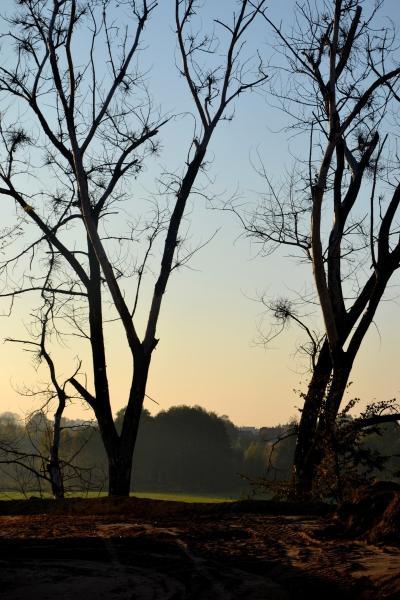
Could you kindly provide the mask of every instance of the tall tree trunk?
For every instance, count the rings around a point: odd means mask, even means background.
[[[59,393],[59,403],[54,416],[53,437],[50,449],[50,455],[47,467],[51,483],[52,492],[54,499],[60,499],[64,498],[64,487],[63,476],[60,463],[59,453],[61,437],[61,420],[65,405],[65,395]]]
[[[117,444],[114,442],[113,447],[108,454],[109,480],[109,496],[129,496],[131,489],[133,456],[135,448],[139,427],[142,409],[143,399],[137,398],[134,404],[134,416],[124,421],[129,423],[129,431],[123,428]]]
[[[131,478],[133,453],[133,449],[132,452],[128,453],[117,451],[112,455],[108,457],[108,463],[109,485],[108,491],[110,497],[121,496],[129,496],[130,492]]]
[[[295,452],[293,472],[296,492],[300,497],[305,497],[309,496],[311,492],[315,469],[316,438],[319,418],[330,379],[332,369],[332,365],[328,341],[325,340],[320,353],[305,397],[299,425]]]
[[[326,399],[325,407],[319,427],[323,432],[330,434],[333,430],[343,397],[345,393],[353,363],[352,359],[344,354],[344,358],[338,366],[334,368],[331,381]]]
[[[133,456],[138,433],[151,357],[151,352],[147,353],[143,351],[137,354],[136,358],[129,399],[123,420],[121,432],[118,436],[113,420],[109,419],[107,411],[103,415],[103,409],[97,405],[95,405],[97,419],[99,424],[101,437],[107,454],[109,477],[109,496],[129,496],[131,485]]]
[[[51,482],[52,494],[55,499],[63,499],[65,494],[64,489],[63,478],[59,460],[50,457],[50,460],[47,467]]]
[[[346,389],[353,362],[348,358],[339,366],[334,369],[331,377],[328,377],[323,395],[320,399],[320,414],[315,423],[314,429],[310,434],[311,438],[308,441],[308,452],[301,457],[300,464],[301,470],[296,481],[296,492],[301,497],[310,497],[314,484],[317,471],[323,459],[327,452],[332,454],[337,461],[337,452],[335,434],[335,423],[342,399]],[[302,434],[307,435],[306,430]]]

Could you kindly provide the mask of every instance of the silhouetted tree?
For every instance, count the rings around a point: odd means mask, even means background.
[[[380,25],[377,10],[383,3],[379,2],[365,18],[362,0],[335,0],[331,3],[297,3],[296,26],[290,34],[264,17],[275,32],[290,75],[281,91],[274,92],[284,110],[294,118],[294,125],[308,137],[309,147],[297,170],[280,193],[276,190],[267,173],[262,171],[268,186],[264,201],[250,220],[244,220],[246,231],[265,246],[269,252],[282,245],[299,250],[312,267],[318,302],[322,311],[324,327],[323,335],[315,334],[297,314],[294,304],[284,299],[272,305],[274,316],[282,326],[294,319],[307,334],[306,352],[311,357],[312,373],[301,413],[295,456],[295,475],[298,493],[310,494],[316,469],[327,449],[333,452],[335,423],[352,367],[391,278],[400,265],[400,244],[398,240],[398,211],[400,199],[398,161],[388,150],[392,125],[387,118],[388,110],[393,116],[399,105],[400,75],[397,40],[391,26]]]
[[[60,457],[60,448],[62,428],[62,420],[64,411],[69,398],[66,392],[66,386],[70,378],[61,383],[57,376],[55,365],[47,346],[47,335],[49,324],[54,317],[55,295],[42,291],[43,305],[38,311],[36,317],[38,329],[37,341],[11,338],[7,338],[6,341],[19,343],[34,354],[36,365],[39,366],[42,362],[46,362],[51,384],[40,392],[38,390],[32,391],[25,390],[25,394],[37,397],[42,396],[43,402],[39,415],[49,409],[53,401],[56,400],[56,406],[51,427],[51,440],[49,444],[46,470],[50,481],[54,498],[64,498],[64,480],[62,464]],[[51,259],[50,261],[51,269],[56,257],[50,246]],[[72,375],[76,376],[79,366]],[[47,280],[44,287],[47,287]]]
[[[70,383],[95,414],[108,459],[110,495],[129,495],[133,455],[152,354],[158,342],[156,331],[163,298],[172,270],[191,258],[193,251],[185,253],[180,229],[187,203],[198,175],[204,169],[206,153],[215,130],[220,122],[229,119],[238,96],[261,85],[266,78],[261,62],[244,55],[244,44],[254,20],[263,13],[266,0],[241,0],[231,21],[217,20],[213,23],[221,32],[219,40],[212,35],[197,33],[205,14],[196,0],[174,0],[179,69],[186,82],[193,104],[195,129],[188,148],[181,155],[182,172],[173,174],[164,182],[169,204],[165,208],[155,205],[153,218],[127,232],[110,233],[107,222],[113,214],[120,213],[119,200],[129,196],[127,182],[132,182],[142,171],[144,160],[159,151],[158,133],[171,119],[161,116],[153,106],[138,65],[145,28],[157,5],[155,0],[128,1],[25,0],[15,2],[16,15],[5,19],[10,32],[3,34],[3,44],[8,43],[10,52],[0,67],[0,96],[10,108],[3,116],[0,128],[1,145],[0,194],[14,202],[23,216],[24,230],[34,225],[35,239],[26,238],[25,247],[3,261],[0,272],[12,289],[2,295],[14,299],[20,294],[39,290],[56,298],[55,314],[66,322],[74,335],[82,338],[90,344],[92,367],[87,378],[71,377]],[[112,317],[122,325],[132,365],[132,376],[121,431],[117,431],[112,414],[104,332],[105,301],[112,303]],[[162,244],[161,258],[149,304],[143,338],[138,334],[137,310],[148,263],[157,243]],[[141,232],[145,240],[143,255],[133,267],[129,258],[123,259],[126,246],[136,241]],[[8,275],[22,260],[32,258],[34,265],[15,287]],[[44,189],[26,182],[38,181],[43,175]],[[53,320],[54,331],[62,337],[63,332]],[[47,246],[58,260],[48,260]],[[90,389],[88,382],[93,381],[94,391]]]

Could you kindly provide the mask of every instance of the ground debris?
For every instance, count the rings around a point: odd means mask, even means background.
[[[0,518],[0,586],[5,600],[39,597],[44,600],[56,597],[93,599],[180,600],[275,600],[320,598],[328,599],[400,598],[400,547],[373,545],[364,540],[353,540],[340,536],[325,535],[329,524],[331,528],[336,524],[329,516],[300,514],[278,514],[276,507],[269,513],[265,504],[259,512],[253,504],[248,511],[227,505],[194,505],[139,499],[103,500],[99,503],[97,499],[40,505],[34,510],[28,505],[24,514],[16,514],[14,506],[2,511]],[[24,512],[21,503],[19,513]]]

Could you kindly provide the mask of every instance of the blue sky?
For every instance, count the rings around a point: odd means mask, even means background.
[[[263,317],[263,308],[255,299],[266,292],[272,297],[287,295],[290,290],[302,291],[312,285],[311,269],[289,258],[285,249],[269,257],[258,256],[258,248],[242,237],[239,222],[232,215],[209,209],[207,200],[194,196],[187,221],[192,245],[202,243],[217,231],[212,241],[194,257],[188,268],[183,268],[174,274],[169,284],[158,329],[159,345],[155,351],[148,386],[148,394],[157,400],[161,409],[177,404],[197,404],[221,414],[227,414],[236,424],[261,426],[286,421],[296,415],[300,400],[294,389],[304,389],[306,384],[305,363],[295,352],[303,337],[293,326],[266,349],[256,343],[257,329]],[[264,186],[251,164],[259,152],[271,178],[278,183],[293,163],[293,155],[302,151],[302,139],[291,140],[283,129],[288,118],[268,103],[263,94],[256,92],[239,99],[233,121],[220,126],[211,145],[208,193],[228,198],[236,192],[244,203],[255,203]],[[173,1],[162,0],[146,33],[143,54],[148,84],[155,104],[161,106],[163,111],[180,115],[166,126],[161,135],[162,149],[160,157],[150,162],[144,174],[132,186],[132,196],[146,198],[157,190],[156,180],[161,170],[181,170],[192,133],[191,101],[183,80],[176,73],[173,22]],[[364,403],[399,396],[400,382],[397,375],[397,341],[398,303],[393,301],[383,304],[377,315],[378,329],[372,328],[355,367],[349,397],[360,396]],[[0,409],[24,413],[35,406],[31,400],[20,396],[15,390],[24,380],[29,386],[38,378],[28,357],[18,346],[0,345],[2,372]],[[109,361],[113,375],[111,384],[116,412],[125,402],[130,360],[119,353],[122,332],[111,326],[107,332],[110,346]],[[29,321],[29,300],[18,302],[13,320],[4,317],[0,322],[2,338],[13,334]],[[277,60],[270,46],[271,36],[261,22],[252,32],[249,52],[256,47],[266,59]],[[293,1],[279,2],[273,0],[269,3],[270,17],[289,25],[293,15]],[[70,341],[66,346],[54,349],[60,365],[70,364],[78,352]],[[219,14],[228,15],[235,4],[232,0],[204,1],[204,11],[218,9]],[[399,22],[399,9],[397,0],[387,0],[382,12]],[[70,409],[69,416],[82,416],[82,407],[78,404]],[[11,0],[3,0],[2,11],[13,5]],[[159,409],[149,401],[147,407],[153,411]],[[269,328],[268,319],[263,322],[265,329]],[[46,379],[43,370],[38,379]]]

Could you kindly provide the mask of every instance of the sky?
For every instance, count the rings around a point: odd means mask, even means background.
[[[309,290],[313,284],[310,268],[292,259],[284,249],[271,256],[261,256],[258,248],[242,235],[240,223],[232,214],[210,209],[205,198],[196,197],[191,200],[190,211],[184,225],[190,228],[190,239],[194,246],[214,237],[192,260],[189,265],[173,273],[167,289],[158,328],[159,343],[153,355],[147,392],[158,404],[147,398],[145,406],[153,413],[180,404],[197,405],[229,417],[235,424],[259,426],[279,424],[297,416],[301,401],[298,390],[305,390],[308,378],[306,360],[295,351],[303,338],[294,325],[265,348],[258,340],[260,328],[269,331],[270,321],[258,299],[265,294],[272,298]],[[266,169],[274,181],[279,182],[292,164],[294,155],[302,151],[300,139],[290,139],[284,129],[288,117],[272,107],[262,93],[252,93],[240,99],[232,122],[221,124],[210,147],[209,185],[207,192],[226,199],[237,193],[241,203],[255,204],[264,186],[252,165],[259,153]],[[170,0],[162,0],[147,31],[144,58],[148,81],[155,103],[168,112],[181,115],[167,125],[162,135],[162,150],[159,157],[152,160],[143,175],[133,183],[135,195],[145,197],[156,189],[156,175],[163,170],[182,168],[192,127],[190,98],[182,80],[176,73],[175,39],[171,20],[173,4]],[[363,404],[400,396],[398,365],[399,306],[396,296],[397,279],[378,312],[375,327],[371,328],[354,367],[348,398],[360,397]],[[2,343],[0,347],[0,410],[25,414],[37,407],[36,400],[20,394],[24,385],[30,387],[46,380],[45,370],[35,371],[31,355],[15,344]],[[129,357],[122,352],[123,335],[117,325],[109,324],[106,330],[114,412],[124,407],[130,374]],[[18,301],[11,319],[5,316],[0,320],[1,338],[18,335],[28,323],[31,298]],[[59,371],[63,373],[64,355],[71,361],[78,355],[86,356],[76,339],[70,339],[54,349]],[[257,47],[262,55],[271,58],[270,36],[264,25],[258,24],[251,35],[250,48]],[[269,7],[271,19],[290,23],[292,0],[283,3],[271,0]],[[221,0],[217,3],[204,2],[204,16],[210,8],[226,17],[235,4],[232,0]],[[78,402],[68,408],[67,416],[91,418],[91,413]],[[398,0],[387,0],[383,13],[399,22]],[[2,2],[2,11],[13,5],[12,0]],[[8,222],[12,222],[13,210],[4,213]]]

